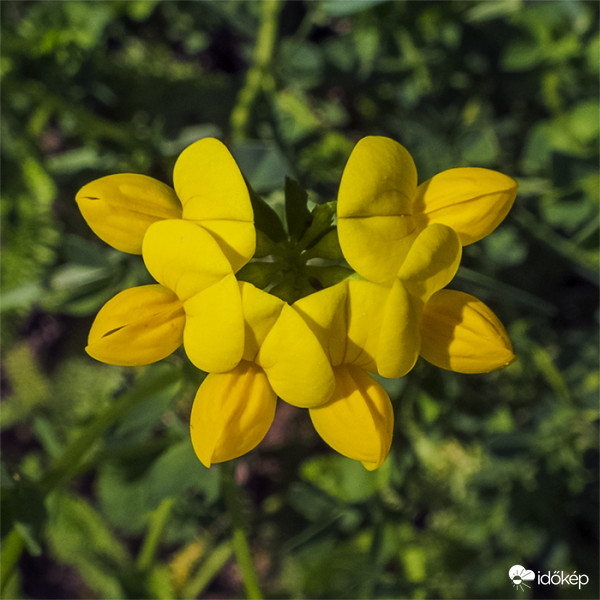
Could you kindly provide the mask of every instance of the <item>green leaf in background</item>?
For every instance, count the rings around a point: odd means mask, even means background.
[[[305,479],[313,483],[333,497],[352,502],[358,502],[363,501],[376,494],[385,486],[389,478],[391,469],[391,458],[379,469],[372,472],[367,471],[361,464],[341,456],[333,455],[315,458],[305,462],[302,469],[302,474]]]
[[[122,584],[124,574],[133,572],[132,560],[125,546],[117,540],[100,515],[85,500],[60,492],[51,498],[48,505],[49,517],[46,533],[51,553],[54,558],[77,569],[94,592],[104,598],[122,598],[127,597]]]

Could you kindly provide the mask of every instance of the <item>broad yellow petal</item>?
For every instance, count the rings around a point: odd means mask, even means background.
[[[417,187],[417,171],[411,155],[401,144],[389,138],[377,136],[367,136],[359,141],[354,148],[346,164],[340,184],[337,210],[338,218],[347,218],[375,216],[399,216],[412,214],[412,200]]]
[[[191,296],[221,280],[224,276],[232,273],[231,265],[212,236],[202,228],[190,222],[182,220],[164,220],[150,226],[143,241],[143,258],[149,272],[157,281],[174,292],[182,300],[186,300]]]
[[[321,345],[307,324],[296,310],[285,303],[276,322],[267,335],[256,358],[256,362],[264,369],[271,384],[277,395],[290,404],[301,407],[317,406],[327,401],[330,397],[334,387],[334,379],[331,365]]]
[[[434,294],[425,305],[421,325],[422,344],[421,357],[438,367],[461,373],[483,373],[505,367],[516,359],[508,336],[502,324],[497,317],[483,302],[468,294],[457,291],[443,289]]]
[[[76,201],[84,218],[92,230],[104,241],[120,251],[141,255],[143,237],[148,227],[157,220],[181,218],[182,207],[173,189],[160,181],[144,175],[134,174],[118,174],[99,178],[82,187],[76,195]]]
[[[348,285],[347,332],[346,350],[343,363],[357,366],[372,372],[377,372],[377,359],[385,305],[391,288],[367,281],[355,280],[349,280]]]
[[[406,259],[398,273],[398,277],[413,295],[419,297],[424,303],[435,292],[444,287],[452,280],[458,269],[461,260],[462,250],[458,236],[452,228],[436,223],[425,228],[418,236],[408,252]]]
[[[362,462],[369,471],[379,467],[388,455],[392,439],[394,418],[392,405],[386,391],[362,369],[355,367],[342,366],[335,369],[336,387],[331,400],[325,405],[310,409],[311,419],[318,434],[335,450],[345,456]]]
[[[408,291],[401,280],[397,279],[387,295],[385,302],[381,309],[382,314],[380,330],[376,350],[376,362],[377,372],[384,377],[393,378],[404,376],[413,368],[418,358],[421,340],[420,335],[420,323],[423,303]]]
[[[236,368],[226,373],[208,375],[198,390],[192,408],[190,420],[191,439],[196,455],[205,466],[237,458],[255,448],[263,440],[271,425],[276,411],[276,395],[271,388],[265,374],[257,365],[242,360]]]
[[[343,254],[346,260],[358,274],[367,280],[377,283],[390,283],[397,273],[403,262],[410,247],[419,231],[416,228],[416,222],[410,217],[388,216],[374,216],[366,218],[362,217],[338,219],[338,233]]]
[[[266,337],[275,324],[285,304],[283,300],[258,288],[247,282],[238,282],[241,291],[243,311],[245,323],[245,333],[244,360],[254,361],[260,348]]]
[[[127,366],[145,365],[161,360],[176,350],[181,345],[185,320],[185,316],[181,303],[173,292],[160,285],[147,285],[128,289],[116,295],[102,307],[92,325],[89,335],[86,351],[95,359],[106,363]]]
[[[415,211],[421,213],[419,219],[422,227],[427,223],[442,223],[454,229],[459,235],[462,245],[470,244],[479,240],[492,232],[504,219],[513,205],[517,192],[517,184],[514,179],[496,171],[480,168],[457,168],[444,171],[419,185],[415,199]]]
[[[248,189],[243,177],[234,159],[224,144],[215,138],[204,138],[187,147],[177,159],[174,169],[174,187],[183,205],[183,218],[197,223],[211,231],[227,257],[235,272],[253,256],[255,248],[255,232],[253,224],[254,218]]]
[[[294,308],[301,314],[319,340],[334,367],[341,365],[351,365],[389,377],[402,376],[413,367],[418,357],[419,343],[419,321],[423,302],[410,294],[399,280],[389,287],[361,280],[348,280],[301,299],[294,304]]]
[[[219,281],[189,298],[183,305],[186,317],[183,341],[186,353],[193,364],[200,369],[209,372],[225,372],[236,366],[242,358],[244,350],[244,320],[240,288],[234,275],[230,273]]]
[[[347,280],[300,299],[294,303],[293,308],[297,310],[317,338],[324,350],[329,360],[334,367],[343,363],[346,355],[346,351],[348,327],[348,282]]]
[[[215,239],[226,256],[235,272],[242,268],[253,256],[256,248],[256,230],[253,222],[230,221],[224,220],[191,220],[206,229]]]
[[[415,230],[416,224],[413,218],[413,199],[417,186],[417,174],[414,162],[406,149],[398,143],[388,138],[372,136],[364,138],[357,143],[345,167],[339,189],[337,209],[339,241],[343,254],[350,265],[366,279],[377,282],[389,281],[395,276],[404,259],[409,237]]]

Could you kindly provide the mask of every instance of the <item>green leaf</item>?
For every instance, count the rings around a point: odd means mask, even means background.
[[[47,513],[44,501],[44,496],[38,485],[20,477],[12,480],[14,485],[2,492],[2,529],[3,535],[13,527],[18,531],[25,543],[28,552],[36,557],[42,553],[42,536],[47,517]]]
[[[381,4],[387,2],[387,0],[324,0],[320,5],[327,15],[338,17],[352,15],[359,12],[364,11]]]
[[[343,501],[358,502],[364,501],[376,494],[388,481],[391,470],[391,459],[387,460],[380,468],[374,471],[367,471],[360,462],[341,456],[332,454],[327,456],[318,457],[307,461],[302,465],[301,472],[303,477],[330,495]]]
[[[88,586],[103,597],[119,599],[127,597],[120,580],[125,578],[124,575],[133,571],[131,559],[126,549],[113,535],[100,515],[83,499],[64,493],[54,495],[49,503],[50,518],[48,522],[47,536],[51,554],[54,558],[77,569]]]
[[[307,208],[308,193],[294,180],[286,177],[285,182],[285,207],[286,221],[288,233],[292,239],[299,240],[305,232],[311,223],[311,214]]]

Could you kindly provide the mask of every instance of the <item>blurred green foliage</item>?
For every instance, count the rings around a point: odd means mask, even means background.
[[[296,180],[322,212],[324,226],[346,159],[358,138],[372,133],[397,139],[413,153],[422,180],[446,168],[467,165],[494,168],[519,178],[520,192],[512,213],[494,234],[466,250],[455,286],[485,300],[506,323],[519,360],[504,371],[475,377],[442,372],[422,362],[403,380],[385,381],[396,410],[395,438],[388,463],[372,474],[321,444],[302,410],[280,405],[276,422],[263,445],[237,462],[237,478],[248,494],[244,508],[254,560],[264,593],[277,598],[567,598],[598,597],[598,228],[599,60],[598,3],[585,1],[387,2],[378,0],[287,2],[271,13],[275,46],[256,71],[263,79],[235,133],[230,121],[257,57],[253,46],[266,15],[263,2],[51,1],[2,3],[2,366],[2,504],[3,566],[22,556],[2,595],[8,598],[157,598],[238,597],[243,594],[230,543],[230,520],[224,508],[218,466],[208,471],[196,460],[188,437],[187,418],[201,376],[178,354],[147,368],[126,369],[95,363],[82,351],[93,315],[113,293],[148,280],[140,259],[108,249],[88,230],[72,199],[81,185],[106,174],[130,171],[149,174],[169,183],[174,159],[189,142],[211,134],[226,140],[250,184],[286,222],[290,236],[310,235]],[[591,580],[585,589],[533,585],[523,591],[513,589],[507,570],[516,563],[535,571],[585,572]],[[266,212],[261,216],[266,245],[286,235]],[[310,239],[336,260],[335,238]]]

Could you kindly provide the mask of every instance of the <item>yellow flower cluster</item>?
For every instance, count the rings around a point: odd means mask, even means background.
[[[394,418],[392,406],[386,391],[369,373],[399,378],[412,369],[419,355],[438,367],[464,373],[481,373],[504,367],[514,360],[511,344],[501,322],[484,303],[465,293],[445,289],[459,267],[462,246],[476,241],[493,231],[509,211],[516,196],[516,181],[498,172],[476,168],[449,169],[417,186],[417,172],[410,154],[399,143],[384,137],[365,137],[355,146],[343,173],[337,203],[338,236],[344,256],[357,275],[289,304],[250,283],[237,280],[236,273],[254,256],[256,243],[253,211],[248,188],[231,154],[220,141],[206,137],[185,149],[174,164],[173,188],[142,174],[111,175],[86,184],[75,197],[86,222],[101,239],[120,251],[142,255],[146,267],[157,283],[123,290],[103,306],[92,325],[86,351],[98,361],[127,366],[150,364],[166,357],[182,345],[194,366],[208,373],[196,395],[190,417],[191,439],[197,456],[205,466],[239,457],[259,445],[274,420],[277,397],[295,406],[308,409],[316,431],[332,448],[374,470],[383,463],[391,446]]]

